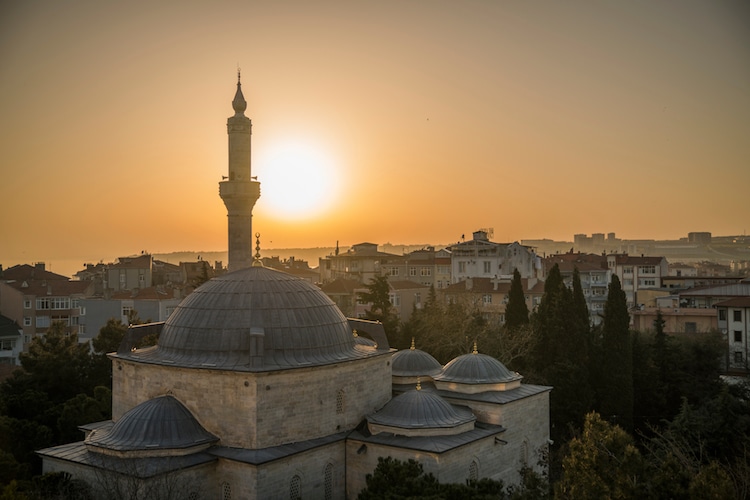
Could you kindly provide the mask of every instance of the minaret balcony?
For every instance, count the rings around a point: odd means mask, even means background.
[[[260,196],[260,182],[254,181],[249,181],[227,180],[219,183],[219,190],[221,199],[232,198],[245,198],[257,200]]]

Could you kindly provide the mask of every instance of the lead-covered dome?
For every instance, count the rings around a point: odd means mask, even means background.
[[[413,339],[410,349],[396,352],[393,356],[392,361],[392,374],[397,380],[406,382],[410,379],[414,378],[416,383],[416,378],[427,378],[432,377],[440,373],[442,369],[442,365],[431,355],[415,347]]]
[[[304,280],[279,271],[262,267],[250,267],[208,281],[183,300],[164,324],[157,347],[131,353],[129,356],[143,361],[189,367],[225,369],[244,371],[263,371],[328,364],[371,355],[374,351],[356,347],[348,321],[337,307],[319,288]]]
[[[368,427],[372,433],[389,432],[397,435],[418,436],[454,435],[473,429],[476,418],[469,409],[453,406],[438,395],[432,392],[423,390],[418,385],[416,390],[406,392],[395,397],[376,413],[367,417]]]
[[[519,374],[509,370],[498,360],[490,356],[478,353],[475,349],[472,353],[457,357],[444,366],[442,373],[433,377],[436,387],[441,390],[449,390],[457,392],[472,393],[509,390],[518,387],[522,378]]]
[[[153,456],[161,456],[168,452],[172,456],[199,451],[218,441],[217,437],[205,430],[185,406],[172,396],[164,395],[144,402],[128,411],[110,429],[99,429],[92,432],[85,441],[88,447],[100,453],[124,455],[131,454],[138,457]]]

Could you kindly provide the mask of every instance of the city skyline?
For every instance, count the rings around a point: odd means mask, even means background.
[[[342,2],[268,4],[221,2],[214,5],[129,3],[125,6],[95,2],[6,4],[0,7],[0,88],[3,201],[1,262],[4,266],[41,261],[108,259],[146,249],[152,253],[226,250],[226,214],[216,185],[227,172],[226,118],[231,115],[237,66],[241,67],[248,117],[253,120],[253,173],[262,184],[252,227],[262,234],[264,249],[348,245],[364,241],[410,244],[447,242],[482,227],[495,227],[495,241],[538,239],[572,240],[575,233],[616,232],[621,239],[678,239],[695,230],[719,235],[744,234],[750,211],[745,197],[750,180],[750,87],[750,9],[739,2],[686,2],[676,5],[630,2],[626,4],[473,2],[418,2],[354,5]]]

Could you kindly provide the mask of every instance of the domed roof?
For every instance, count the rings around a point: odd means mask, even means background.
[[[475,417],[470,410],[453,406],[434,392],[421,390],[418,385],[416,390],[412,390],[399,395],[390,400],[381,410],[367,418],[368,423],[386,427],[393,433],[398,434],[398,429],[453,429],[475,421]]]
[[[218,441],[217,437],[205,430],[185,406],[172,396],[166,395],[143,402],[127,412],[109,429],[100,429],[91,433],[86,440],[86,444],[102,451],[126,452],[131,451],[145,451],[155,454],[165,450],[176,450],[209,444]]]
[[[413,339],[410,349],[399,351],[393,355],[392,362],[392,375],[400,377],[431,377],[437,374],[442,370],[442,366],[434,357],[427,353],[416,348]]]
[[[435,381],[469,384],[494,384],[505,383],[520,380],[522,377],[516,373],[510,371],[498,360],[490,356],[478,353],[475,348],[473,353],[460,356],[454,359],[444,366],[442,373],[434,377]]]
[[[277,270],[261,267],[250,267],[215,278],[203,284],[180,303],[165,323],[156,348],[133,352],[127,356],[151,362],[187,367],[213,368],[243,371],[265,371],[295,367],[328,364],[371,355],[374,351],[356,347],[348,321],[337,307],[319,288],[304,280]]]

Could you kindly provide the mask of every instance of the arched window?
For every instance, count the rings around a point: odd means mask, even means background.
[[[336,414],[340,414],[344,413],[344,391],[340,389],[337,393],[336,400]]]
[[[469,466],[469,480],[472,481],[477,481],[479,478],[479,468],[477,462],[473,459]]]
[[[331,463],[327,463],[324,469],[324,496],[325,500],[331,500],[333,497],[333,466]]]
[[[528,465],[529,457],[529,445],[527,440],[524,440],[521,445],[520,450],[520,455],[519,457],[521,464],[525,466]]]
[[[224,482],[223,484],[222,482],[222,500],[231,500],[231,487],[228,482]]]
[[[290,500],[301,500],[300,485],[301,480],[299,475],[294,475],[290,482]]]

